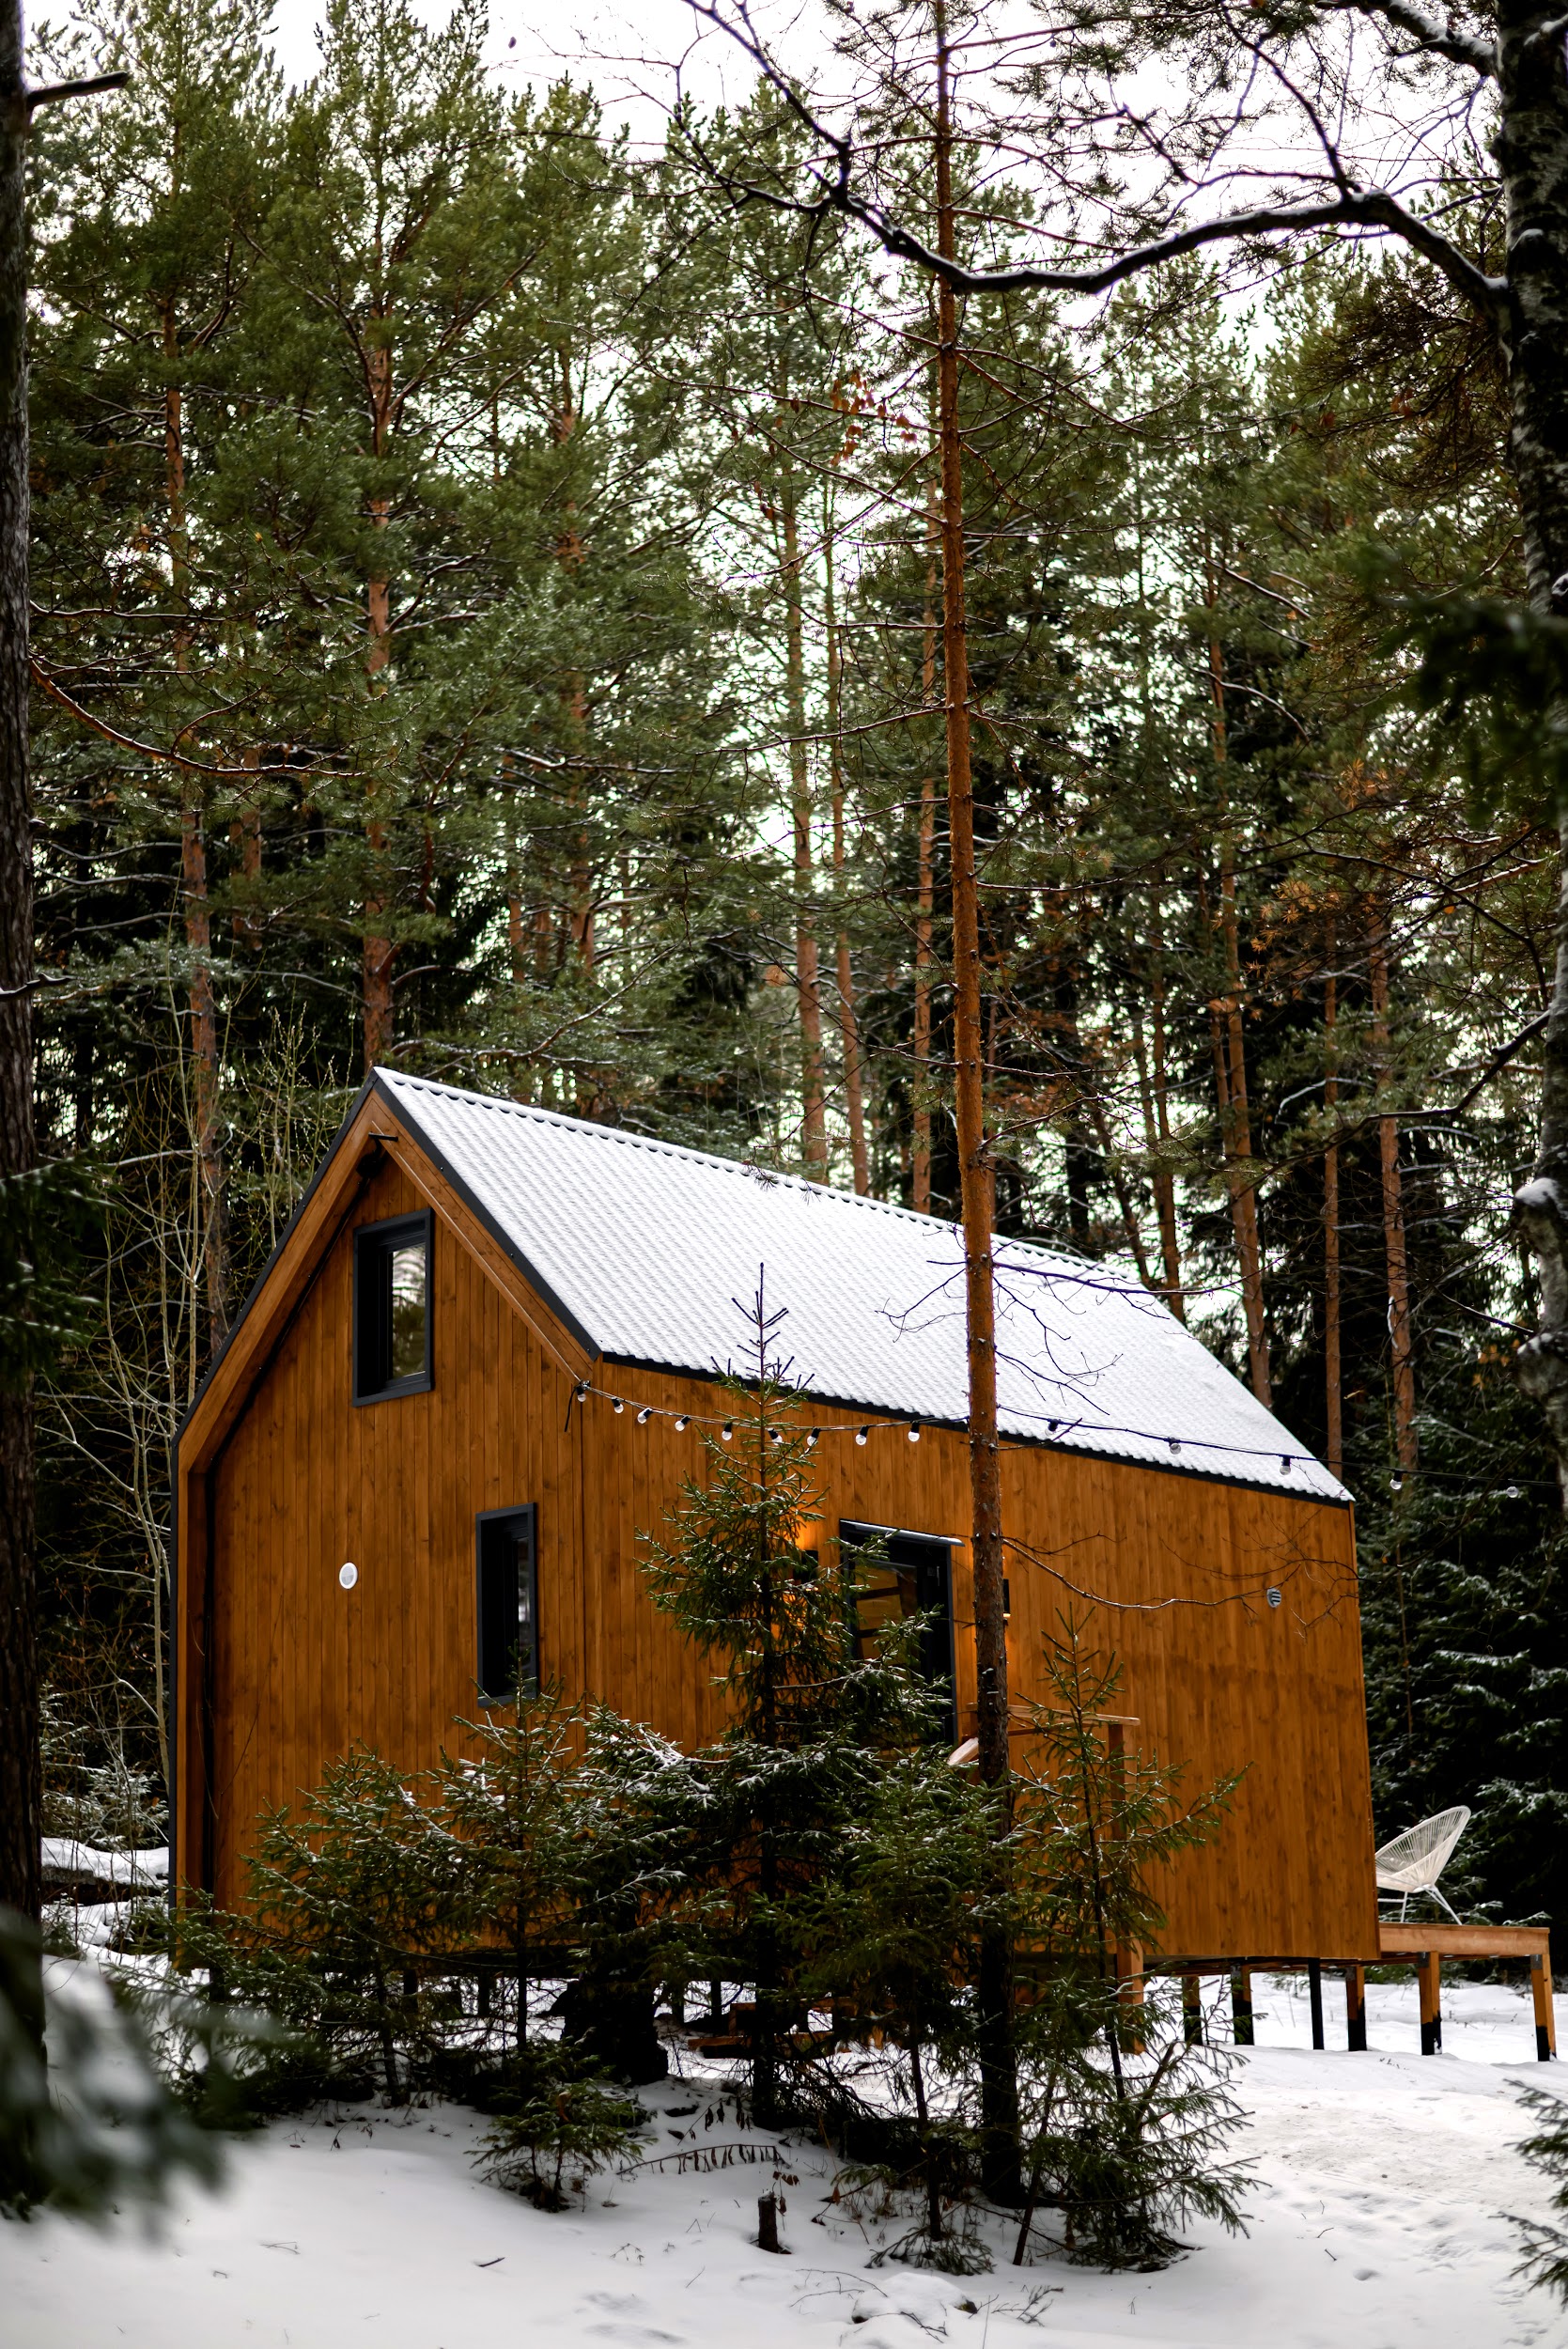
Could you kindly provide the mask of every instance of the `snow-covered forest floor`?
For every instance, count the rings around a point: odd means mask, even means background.
[[[361,2340],[393,2349],[470,2349],[474,2342],[605,2342],[628,2349],[924,2349],[934,2339],[970,2349],[1136,2342],[1145,2349],[1568,2349],[1568,2313],[1513,2277],[1518,2243],[1506,2213],[1545,2214],[1545,2186],[1514,2151],[1527,2125],[1517,2089],[1563,2077],[1535,2064],[1529,2000],[1507,1988],[1445,1985],[1445,2054],[1420,2058],[1414,1983],[1369,1986],[1371,2052],[1345,2055],[1340,1985],[1326,1984],[1329,2051],[1312,2052],[1304,1983],[1257,1977],[1257,2047],[1239,2056],[1238,2087],[1252,2123],[1241,2148],[1259,2176],[1246,2238],[1192,2228],[1190,2253],[1163,2273],[1104,2275],[1056,2263],[1014,2269],[1010,2230],[993,2227],[994,2271],[961,2279],[875,2264],[878,2228],[830,2201],[836,2163],[823,2148],[783,2139],[785,2258],[757,2249],[755,2198],[768,2172],[749,2164],[694,2173],[675,2163],[593,2179],[581,2208],[551,2217],[479,2180],[468,2159],[486,2123],[452,2105],[393,2112],[368,2104],[272,2126],[235,2144],[225,2191],[184,2194],[160,2226],[92,2231],[53,2217],[0,2228],[0,2337],[7,2349],[226,2349],[241,2343],[335,2349]],[[639,2093],[658,2126],[650,2158],[697,2144],[769,2141],[706,2118],[718,2103],[719,2074],[682,2056],[686,2075]]]

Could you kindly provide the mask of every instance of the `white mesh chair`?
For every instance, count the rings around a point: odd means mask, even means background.
[[[1380,1892],[1401,1897],[1400,1916],[1403,1921],[1410,1896],[1425,1895],[1432,1897],[1455,1923],[1460,1921],[1438,1888],[1438,1880],[1471,1816],[1469,1809],[1460,1806],[1436,1813],[1392,1839],[1375,1852],[1376,1883]]]

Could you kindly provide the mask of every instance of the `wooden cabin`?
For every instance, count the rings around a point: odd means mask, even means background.
[[[947,1689],[955,1740],[974,1725],[962,1255],[953,1226],[892,1206],[506,1100],[385,1071],[369,1079],[182,1425],[176,1447],[177,1877],[237,1900],[259,1812],[318,1784],[329,1761],[361,1741],[411,1770],[461,1743],[455,1723],[548,1678],[691,1745],[722,1727],[709,1669],[650,1602],[639,1568],[639,1534],[660,1526],[702,1458],[698,1430],[726,1415],[718,1371],[741,1361],[760,1268],[816,1443],[822,1532],[846,1543],[887,1535],[877,1607],[939,1610],[925,1662]],[[1220,1839],[1175,1865],[1166,1887],[1168,1957],[1374,1960],[1378,1947],[1353,1522],[1347,1493],[1155,1299],[1095,1264],[1018,1242],[997,1248],[1010,1687],[1020,1701],[1037,1689],[1042,1641],[1071,1605],[1123,1662],[1129,1743],[1186,1766],[1193,1787],[1246,1770]]]

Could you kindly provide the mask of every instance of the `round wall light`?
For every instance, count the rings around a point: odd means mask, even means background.
[[[342,1589],[347,1592],[354,1588],[358,1580],[359,1569],[353,1562],[347,1562],[340,1566],[337,1579]]]

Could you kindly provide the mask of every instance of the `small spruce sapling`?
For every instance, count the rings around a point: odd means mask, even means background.
[[[870,1658],[859,1655],[854,1590],[842,1566],[808,1547],[817,1501],[810,1432],[800,1418],[799,1394],[774,1347],[784,1312],[768,1312],[763,1277],[748,1309],[748,1376],[726,1380],[726,1433],[703,1439],[705,1480],[688,1479],[663,1540],[646,1536],[644,1570],[654,1600],[718,1669],[715,1682],[731,1706],[732,1724],[723,1740],[692,1762],[702,1790],[690,1859],[688,1911],[697,1929],[691,1973],[752,1981],[755,1987],[752,2037],[752,2103],[754,2118],[769,2125],[781,2116],[780,2082],[791,2010],[799,2004],[792,1904],[831,1856],[842,1821],[857,1814],[878,1774],[884,1751],[926,1733],[931,1707],[896,1642]]]
[[[1121,1672],[1114,1658],[1085,1650],[1080,1626],[1070,1617],[1045,1653],[1048,1701],[1032,1709],[1033,1758],[1020,1777],[1013,1843],[1016,1945],[1033,1955],[1036,1983],[1019,2016],[1026,2193],[1014,2263],[1022,2264],[1041,2208],[1061,2212],[1067,2252],[1104,2266],[1161,2266],[1181,2248],[1172,2231],[1192,2215],[1216,2218],[1230,2231],[1241,2226],[1240,2198],[1251,2181],[1225,2154],[1243,2114],[1226,2090],[1221,2056],[1185,2045],[1173,2017],[1152,2005],[1132,2017],[1119,1977],[1118,1954],[1155,1945],[1164,1923],[1151,1873],[1216,1834],[1236,1780],[1229,1779],[1185,1803],[1178,1770],[1119,1750]]]
[[[1554,2092],[1531,2086],[1521,2090],[1520,2101],[1539,2124],[1518,2146],[1523,2156],[1553,2182],[1552,2207],[1559,2215],[1568,2216],[1568,2101]],[[1568,2302],[1568,2230],[1552,2222],[1512,2215],[1512,2222],[1521,2232],[1525,2253],[1515,2272]]]
[[[990,2263],[988,2255],[968,2232],[949,2222],[973,2169],[978,2139],[968,2101],[976,2072],[974,1979],[986,1901],[995,1880],[991,1792],[929,1749],[893,1759],[860,1816],[844,1824],[837,1859],[807,1906],[805,1981],[815,1998],[849,2001],[862,2030],[878,2034],[893,2057],[891,2086],[894,2108],[910,2123],[902,2159],[896,2135],[881,2127],[889,2154],[877,2163],[858,2165],[859,2183],[871,2179],[918,2194],[922,2217],[885,2255],[955,2273],[972,2273]],[[834,2082],[839,2098],[848,2096],[847,2083]]]
[[[399,2047],[416,2057],[428,2051],[431,2023],[420,1992],[418,1960],[450,1949],[459,1935],[463,1910],[460,1848],[434,1813],[419,1802],[402,1774],[372,1752],[361,1750],[333,1763],[297,1820],[281,1811],[267,1817],[251,1874],[256,1943],[320,1987],[317,2029],[341,2062],[376,2049],[389,2103],[406,2102],[408,2084],[398,2061]]]
[[[507,1952],[517,1983],[516,2046],[520,2053],[528,2040],[530,1976],[537,1960],[557,1956],[574,1939],[582,1868],[582,1711],[551,1688],[517,1703],[515,1718],[459,1724],[477,1750],[458,1759],[443,1753],[433,1779],[442,1824],[455,1837],[456,1922],[476,1939],[498,1938]]]
[[[523,2196],[542,2209],[560,2210],[568,2204],[565,2180],[569,2170],[579,2181],[635,2148],[647,2123],[638,2105],[596,2076],[578,2052],[555,2041],[531,2040],[508,2066],[505,2086],[496,2098],[497,2117],[474,2157],[490,2180]]]

